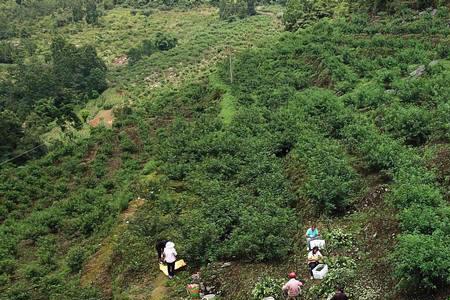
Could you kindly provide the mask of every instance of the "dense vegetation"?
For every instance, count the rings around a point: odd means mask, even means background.
[[[82,104],[86,99],[96,97],[107,88],[106,77],[106,67],[103,61],[98,58],[95,48],[91,46],[77,47],[68,43],[63,38],[57,37],[51,44],[51,52],[47,62],[34,61],[30,63],[24,62],[19,62],[9,69],[6,80],[2,81],[0,88],[1,97],[0,104],[0,109],[5,117],[1,119],[0,128],[9,139],[2,145],[0,156],[3,159],[22,152],[38,143],[39,135],[48,130],[48,124],[54,121],[64,129],[69,124],[79,129],[81,121],[74,112],[74,106]],[[6,134],[11,130],[13,134]]]
[[[233,2],[239,9],[218,4],[223,18],[202,16],[194,29],[202,29],[186,39],[182,25],[169,23],[169,28],[181,28],[171,34],[156,26],[152,35],[143,30],[126,45],[107,36],[95,46],[72,44],[81,37],[70,34],[79,22],[87,22],[75,32],[88,38],[104,24],[118,25],[98,10],[102,3],[90,2],[36,2],[8,3],[0,21],[11,20],[13,11],[44,18],[53,13],[72,13],[66,22],[54,24],[57,32],[66,34],[66,40],[55,35],[47,48],[36,42],[42,22],[34,26],[17,21],[2,29],[1,59],[8,67],[1,72],[0,133],[3,138],[0,157],[7,158],[38,143],[48,125],[82,127],[78,109],[97,98],[107,87],[107,69],[102,57],[126,55],[129,64],[111,67],[110,82],[131,100],[114,107],[115,120],[111,130],[102,126],[90,129],[90,135],[50,146],[46,155],[25,163],[25,159],[1,165],[0,176],[0,289],[1,299],[75,299],[104,298],[131,299],[140,297],[137,283],[155,272],[153,246],[160,237],[175,240],[178,252],[195,267],[222,260],[270,265],[275,260],[298,266],[303,260],[302,232],[309,219],[333,222],[326,234],[331,271],[326,280],[306,288],[305,298],[326,297],[336,284],[344,284],[353,299],[395,298],[411,299],[425,295],[443,300],[450,286],[449,171],[450,114],[449,9],[445,7],[420,11],[413,10],[441,4],[420,1],[407,8],[397,2],[327,1],[288,1],[283,21],[288,32],[274,34],[269,16],[255,16],[243,21],[237,18],[244,6],[248,15],[255,14],[241,2]],[[358,233],[372,222],[361,207],[375,181],[386,189],[381,205],[393,216],[394,226],[379,229],[393,235],[393,245],[386,245],[373,263]],[[112,239],[105,278],[91,284],[82,280],[90,257]],[[176,6],[178,2],[102,2],[118,20],[124,16],[124,9],[114,5],[156,9],[159,5]],[[276,289],[279,279],[263,279],[242,294],[224,291],[224,299],[264,296],[264,286]],[[146,200],[122,232],[115,231],[119,214],[138,196]],[[374,274],[362,267],[370,263],[375,269],[382,265],[384,290],[358,279]],[[149,23],[150,14],[125,10],[137,27]],[[217,55],[217,69],[200,58]],[[247,32],[252,29],[259,45],[251,50],[252,41]],[[186,74],[179,81],[167,78],[171,73]],[[384,11],[394,14],[373,18],[372,12]],[[119,54],[108,48],[111,42],[121,48]],[[242,51],[231,59],[229,47]],[[195,73],[192,66],[203,63],[206,67]],[[173,284],[184,286],[183,278]],[[25,29],[32,33],[22,38]]]

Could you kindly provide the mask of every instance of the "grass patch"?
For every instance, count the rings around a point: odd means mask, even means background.
[[[222,94],[220,101],[220,109],[219,118],[221,118],[224,124],[230,124],[236,112],[236,101],[235,97],[231,94],[231,88],[220,79],[217,73],[210,75],[210,82],[213,88],[219,90]]]

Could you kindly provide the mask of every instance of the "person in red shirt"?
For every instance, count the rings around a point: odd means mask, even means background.
[[[303,285],[303,283],[296,279],[296,273],[292,272],[289,275],[290,280],[282,287],[283,292],[287,292],[287,296],[286,300],[296,300],[298,296],[299,296],[301,292],[301,288]]]

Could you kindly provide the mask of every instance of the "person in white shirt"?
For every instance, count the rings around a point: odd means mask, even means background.
[[[173,278],[174,276],[175,269],[175,265],[177,253],[175,249],[175,245],[173,242],[169,241],[170,242],[167,242],[163,252],[164,260],[167,263],[168,269],[169,278]]]
[[[311,278],[312,280],[313,278],[313,270],[320,262],[323,258],[323,256],[320,252],[318,247],[316,245],[308,254],[308,265],[310,270]]]

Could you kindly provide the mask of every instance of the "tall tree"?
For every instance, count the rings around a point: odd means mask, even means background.
[[[61,88],[71,88],[77,93],[85,95],[91,94],[94,90],[100,93],[105,90],[107,86],[105,77],[106,75],[106,66],[102,60],[97,55],[95,48],[91,46],[85,46],[77,48],[74,45],[67,43],[63,38],[59,37],[54,40],[51,47],[52,53],[52,59],[55,77],[58,81]]]
[[[83,9],[82,3],[78,1],[75,1],[72,6],[72,20],[73,22],[77,22],[82,21],[85,15],[85,11]]]
[[[2,136],[2,143],[0,143],[0,157],[2,160],[8,157],[8,154],[11,154],[16,148],[24,134],[21,124],[19,119],[12,111],[6,110],[0,112],[0,136]]]
[[[249,16],[256,15],[255,2],[255,0],[247,0],[247,13]]]
[[[244,18],[248,15],[249,9],[248,2],[245,0],[220,0],[219,5],[219,12],[220,18],[225,19],[236,18]]]
[[[86,9],[86,22],[89,24],[97,24],[98,22],[98,17],[99,15],[97,9],[97,5],[95,1],[91,0],[92,1],[88,1]]]

